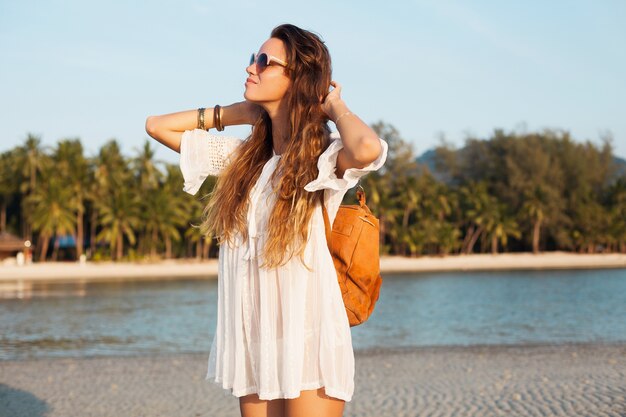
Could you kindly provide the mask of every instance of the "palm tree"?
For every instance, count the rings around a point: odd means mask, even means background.
[[[159,216],[159,233],[165,243],[165,258],[168,259],[172,257],[172,240],[177,242],[181,240],[181,236],[179,229],[187,224],[187,212],[184,201],[180,198],[172,198],[178,193],[180,193],[180,186],[183,182],[182,174],[177,166],[168,164],[166,167],[166,180],[163,186],[156,193],[156,204],[159,208],[158,212]]]
[[[58,143],[53,159],[59,175],[71,191],[70,204],[73,209],[75,214],[76,232],[75,236],[76,248],[76,259],[79,259],[83,250],[85,202],[87,195],[89,176],[89,167],[88,162],[83,154],[83,148],[79,139],[68,139],[58,142]]]
[[[611,242],[610,231],[610,224],[612,217],[609,209],[595,200],[589,199],[584,199],[575,207],[574,218],[574,227],[573,236],[577,246],[578,250],[589,253],[594,253],[599,244],[603,244],[607,245]]]
[[[140,208],[140,197],[131,187],[120,187],[110,192],[103,200],[98,201],[97,206],[99,214],[99,222],[102,227],[101,231],[97,234],[96,239],[102,239],[109,243],[112,256],[115,252],[115,260],[121,260],[123,256],[124,240],[125,236],[132,246],[135,242],[135,231],[141,225]]]
[[[95,160],[95,179],[97,187],[105,193],[111,190],[116,189],[127,184],[130,177],[130,172],[116,140],[112,139],[106,143],[101,147],[98,155]]]
[[[96,240],[102,239],[110,245],[112,258],[116,254],[116,259],[121,259],[123,255],[123,247],[124,235],[132,245],[135,241],[135,232],[141,223],[140,212],[140,200],[142,196],[136,189],[131,173],[123,156],[120,151],[119,145],[116,140],[110,140],[100,148],[99,154],[94,160],[94,180],[88,196],[93,202],[94,210],[92,224],[92,245],[93,249]],[[96,234],[96,222],[101,228],[100,232]]]
[[[163,164],[163,162],[154,160],[155,150],[151,148],[150,142],[146,140],[142,148],[136,150],[137,156],[131,160],[132,171],[134,175],[134,179],[138,189],[146,198],[142,199],[141,209],[142,217],[142,226],[139,231],[140,235],[139,240],[138,249],[141,254],[145,253],[146,242],[150,241],[150,248],[152,257],[156,255],[157,233],[158,226],[155,212],[157,209],[150,199],[161,185],[163,175],[158,169],[157,164]]]
[[[429,253],[448,253],[458,247],[458,241],[459,233],[458,228],[450,223],[450,216],[458,205],[457,198],[445,184],[437,182],[428,171],[423,171],[422,175],[417,178],[415,185],[415,193],[419,195],[419,206],[414,210],[415,222],[406,229],[398,222],[399,234],[412,252],[417,250]],[[400,216],[404,211],[396,201]],[[403,192],[399,195],[407,196],[407,192]]]
[[[419,174],[419,168],[416,162],[412,144],[402,139],[398,131],[391,125],[380,121],[372,124],[372,128],[388,145],[388,153],[386,163],[379,171],[369,174],[362,180],[368,199],[368,205],[379,217],[380,233],[381,238],[380,243],[381,253],[387,253],[390,247],[400,250],[403,231],[396,226],[397,221],[402,218],[404,206],[400,206],[399,213],[396,201],[405,198],[402,194],[406,188],[406,179]],[[369,206],[370,200],[373,206]],[[391,243],[387,244],[387,238]]]
[[[505,250],[508,243],[508,238],[511,236],[518,239],[521,238],[521,232],[517,223],[513,217],[506,215],[506,206],[496,201],[492,201],[491,209],[487,218],[489,219],[485,228],[485,234],[487,238],[487,241],[490,241],[492,254],[498,253],[498,243],[500,243]]]
[[[141,150],[135,149],[138,155],[133,159],[131,160],[132,168],[131,166],[132,171],[136,173],[136,179],[138,183],[139,189],[143,191],[147,190],[151,190],[159,187],[163,175],[159,170],[157,165],[164,163],[161,161],[155,161],[154,158],[156,148],[152,148],[150,140],[146,140]]]
[[[555,222],[562,212],[562,201],[558,198],[556,190],[549,186],[544,184],[536,184],[533,188],[525,190],[523,203],[521,209],[521,214],[531,223],[532,235],[532,247],[533,253],[538,253],[541,235],[541,229],[543,225],[549,222]]]
[[[0,154],[0,232],[6,231],[7,217],[7,206],[11,203],[18,192],[19,184],[15,179],[16,177],[14,160],[15,158],[15,151],[8,151]]]
[[[195,257],[198,259],[203,259],[208,258],[208,253],[212,245],[212,235],[205,236],[200,232],[198,228],[194,227],[187,227],[184,232],[184,237],[187,242],[191,245],[195,245]]]
[[[26,240],[32,241],[32,237],[33,207],[29,205],[31,200],[27,198],[36,191],[37,185],[37,178],[44,170],[47,166],[49,158],[46,154],[48,147],[42,146],[40,137],[29,134],[22,146],[17,147],[14,154],[15,170],[19,176],[20,191],[25,197],[22,201],[22,212],[24,221],[23,226],[23,235]]]
[[[172,240],[177,242],[181,240],[181,236],[179,229],[186,225],[188,215],[184,199],[174,197],[181,194],[180,186],[183,182],[182,176],[178,167],[171,165],[167,165],[167,177],[165,182],[162,186],[144,193],[142,200],[142,217],[146,232],[151,237],[150,248],[151,252],[150,257],[157,257],[157,246],[159,242],[164,242],[165,246],[165,257],[170,259],[172,251]]]
[[[610,215],[610,220],[609,233],[611,241],[616,250],[622,253],[626,253],[626,176],[618,178],[608,189],[607,192],[607,204]]]
[[[480,236],[484,233],[488,221],[486,214],[493,209],[494,203],[498,201],[488,193],[486,180],[477,181],[470,180],[466,185],[461,186],[459,191],[461,204],[465,219],[466,227],[466,233],[460,252],[468,254],[473,252],[473,249]]]
[[[73,234],[76,226],[76,219],[74,215],[72,201],[72,189],[66,186],[62,179],[55,175],[52,169],[48,168],[45,172],[44,179],[39,185],[35,191],[27,197],[29,203],[33,209],[32,216],[33,220],[32,225],[33,229],[39,233],[41,243],[39,259],[42,262],[46,260],[46,254],[48,249],[49,239],[54,236],[56,238],[54,255],[55,259],[58,248],[58,237],[67,234]]]
[[[448,221],[438,221],[437,228],[437,236],[438,254],[446,255],[452,252],[457,250],[461,244],[459,240],[461,235],[461,231],[452,223]]]
[[[202,185],[198,193],[200,198],[195,197],[185,193],[181,193],[182,176],[179,169],[173,169],[168,176],[168,181],[171,185],[172,195],[178,195],[182,194],[182,208],[185,213],[183,217],[185,220],[184,225],[184,236],[189,245],[195,245],[195,257],[198,259],[208,259],[213,242],[214,236],[210,233],[206,236],[202,234],[199,228],[204,207],[208,203],[207,198],[215,186],[217,179],[215,176],[209,176]],[[188,253],[194,253],[190,246]],[[368,193],[368,202],[370,197],[370,193]]]

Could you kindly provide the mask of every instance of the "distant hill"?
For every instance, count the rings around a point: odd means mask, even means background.
[[[626,159],[625,159],[618,157],[614,157],[614,162],[618,165],[618,169],[615,177],[626,176]]]
[[[435,149],[429,149],[416,158],[415,161],[420,164],[423,165],[427,166],[431,173],[435,174],[436,176],[435,161],[435,157],[436,153]]]
[[[420,164],[426,166],[437,180],[445,182],[445,178],[435,170],[435,157],[436,153],[435,149],[429,149],[416,158],[415,161]],[[626,176],[626,159],[616,156],[615,155],[613,159],[618,168],[615,175],[613,179],[614,180],[619,177]],[[464,148],[461,148],[456,152],[463,151]]]

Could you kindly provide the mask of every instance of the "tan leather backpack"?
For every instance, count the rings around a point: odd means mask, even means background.
[[[371,314],[378,299],[382,280],[380,273],[379,238],[379,220],[375,217],[367,206],[363,188],[359,184],[356,194],[359,205],[340,205],[331,230],[327,210],[322,202],[322,207],[325,225],[327,241],[333,260],[346,311],[351,327],[365,322]]]

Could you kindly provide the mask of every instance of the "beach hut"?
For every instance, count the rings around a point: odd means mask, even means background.
[[[26,241],[12,234],[5,231],[1,231],[0,234],[0,260],[16,256],[17,253],[22,251],[26,249]]]

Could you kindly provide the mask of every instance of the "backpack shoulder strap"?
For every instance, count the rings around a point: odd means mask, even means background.
[[[330,248],[331,229],[328,215],[324,202],[324,192],[320,193],[320,203],[322,207],[322,209],[324,220],[325,228],[325,232],[327,243],[327,244]]]

